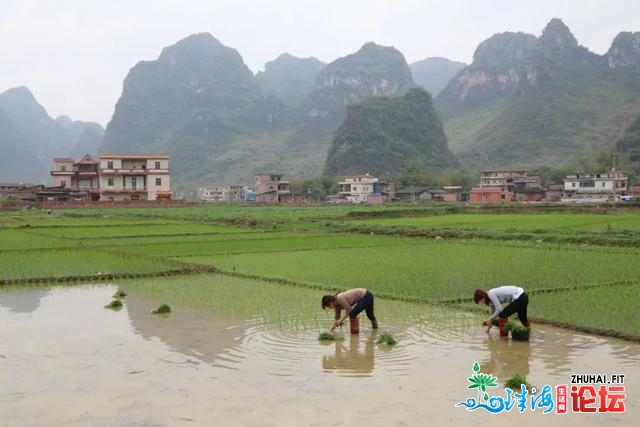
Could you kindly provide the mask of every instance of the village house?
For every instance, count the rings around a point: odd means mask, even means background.
[[[291,198],[291,186],[290,182],[282,179],[283,174],[278,174],[264,173],[262,174],[255,175],[255,199],[256,203],[264,203],[268,204],[287,203]]]
[[[49,200],[90,200],[94,201],[98,200],[100,196],[99,189],[98,161],[94,160],[90,155],[87,154],[79,160],[75,160],[71,158],[54,158],[54,168],[50,173],[52,177],[52,187],[46,193],[42,192],[39,193],[40,199]]]
[[[410,186],[397,189],[394,193],[394,201],[404,203],[410,203],[414,204],[432,202],[455,202],[460,200],[462,187],[460,186],[447,186],[440,188],[433,188],[421,186]]]
[[[470,201],[476,203],[508,202],[517,200],[528,201],[536,201],[544,199],[544,192],[541,188],[540,182],[540,177],[535,175],[529,176],[527,168],[500,168],[496,169],[489,169],[481,171],[479,187],[473,187],[470,193]]]
[[[395,193],[393,184],[380,182],[378,178],[366,173],[365,175],[358,175],[346,176],[344,180],[338,183],[339,190],[336,195],[327,197],[327,201],[335,203],[354,203],[359,204],[363,203],[376,204],[380,204],[387,201],[391,201]]]
[[[408,187],[398,188],[395,192],[394,197],[394,201],[402,203],[424,203],[429,202],[433,200],[433,196],[430,189],[428,187],[420,186],[410,186]]]
[[[545,192],[545,196],[544,200],[548,202],[560,202],[562,198],[563,194],[563,190],[564,188],[562,184],[554,184],[548,186]]]
[[[610,200],[614,200],[619,196],[628,195],[628,179],[625,173],[614,169],[606,173],[595,173],[591,174],[583,173],[577,173],[565,176],[562,202],[600,202]]]
[[[197,196],[199,200],[209,202],[238,203],[244,203],[246,200],[246,190],[244,186],[240,185],[211,185],[213,186],[199,187],[197,191]]]
[[[505,193],[501,187],[473,187],[470,192],[469,201],[473,203],[494,203],[501,202],[507,200],[511,200],[514,194],[507,192]]]
[[[444,192],[443,199],[443,201],[448,202],[456,202],[461,200],[462,187],[460,186],[445,186],[442,188]]]
[[[171,199],[169,156],[163,155],[124,155],[104,154],[99,156],[99,166],[98,170],[100,201],[139,201],[165,199]]]
[[[14,183],[8,182],[6,183],[0,183],[0,197],[15,196],[22,191],[24,191],[29,188],[35,187],[35,184],[29,183]]]

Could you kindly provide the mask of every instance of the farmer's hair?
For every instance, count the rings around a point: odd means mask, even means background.
[[[481,301],[483,301],[486,299],[488,295],[484,290],[480,289],[476,289],[474,295],[474,300],[475,304],[477,304]]]
[[[322,309],[324,309],[337,299],[336,298],[334,295],[324,295],[322,298],[322,303],[321,301],[322,307]]]

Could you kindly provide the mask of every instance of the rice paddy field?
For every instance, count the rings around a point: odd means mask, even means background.
[[[640,299],[640,211],[583,207],[580,211],[450,209],[446,207],[292,206],[204,206],[156,209],[101,209],[0,212],[0,322],[5,330],[0,350],[0,364],[10,375],[0,381],[0,420],[7,425],[209,425],[223,420],[225,425],[352,425],[363,420],[376,425],[421,425],[427,418],[439,425],[566,425],[566,420],[544,418],[534,413],[522,418],[474,417],[453,405],[465,397],[465,381],[475,360],[502,383],[516,372],[538,385],[566,382],[567,373],[640,374],[640,315],[635,302]],[[488,309],[472,303],[473,290],[512,283],[524,287],[530,296],[529,313],[534,325],[530,343],[503,341],[485,333],[482,323]],[[360,336],[339,329],[336,342],[320,343],[317,335],[332,326],[333,312],[320,310],[321,295],[361,286],[373,291],[382,333],[392,333],[398,344],[382,347],[363,314]],[[628,412],[620,417],[571,418],[587,426],[607,424],[638,425],[637,408],[630,402]],[[126,292],[122,308],[105,309],[119,289]],[[149,314],[162,303],[172,307],[169,315]],[[67,404],[70,397],[76,402],[65,414],[54,409]],[[339,421],[327,416],[335,410],[347,415]],[[640,387],[627,386],[628,400]],[[452,410],[438,413],[443,403]],[[430,388],[421,379],[429,377]]]
[[[51,283],[67,282],[77,277],[134,275],[157,277],[178,272],[183,275],[214,270],[219,274],[333,291],[356,287],[371,288],[379,296],[392,299],[435,304],[458,304],[459,308],[468,309],[474,288],[488,288],[503,284],[519,284],[535,297],[530,307],[530,315],[539,320],[613,331],[640,338],[639,314],[632,304],[619,304],[611,315],[600,314],[623,296],[632,300],[640,296],[640,247],[609,239],[602,244],[602,233],[635,236],[640,230],[640,215],[633,211],[606,212],[484,213],[448,213],[438,209],[330,206],[316,207],[214,207],[116,210],[112,209],[58,210],[52,215],[30,212],[3,212],[0,217],[0,278],[5,284],[47,281]],[[566,243],[545,239],[517,238],[532,231],[535,235],[583,236],[581,243]],[[465,229],[469,234],[447,238],[444,230]],[[484,240],[482,233],[499,233]]]

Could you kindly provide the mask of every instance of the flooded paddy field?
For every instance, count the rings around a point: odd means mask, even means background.
[[[56,211],[50,214],[0,212],[0,426],[311,426],[533,425],[640,426],[640,324],[636,302],[640,296],[638,216],[627,213],[518,215],[469,213],[461,215],[426,209],[340,207],[243,207]],[[571,383],[571,375],[625,375],[625,413],[543,415],[544,407],[519,413],[517,407],[495,416],[484,410],[467,411],[462,404],[479,395],[468,387],[477,361],[479,373],[496,378],[496,386],[485,386],[490,397],[507,396],[503,385],[514,374],[521,374],[537,389]],[[489,288],[505,283],[521,284],[532,298],[528,313],[534,320],[530,342],[514,342],[486,334],[481,324],[487,312],[470,301],[475,287]],[[321,295],[355,287],[371,288],[381,329],[374,331],[363,315],[360,334],[351,336],[347,327],[337,332],[335,342],[323,343],[317,338],[333,324],[333,313],[319,308]],[[119,289],[127,293],[119,310],[104,309]],[[601,333],[597,335],[552,327],[540,322],[551,322]],[[382,333],[390,333],[398,342],[393,347],[377,343]],[[172,313],[162,316],[149,314],[161,304],[170,304]],[[609,330],[629,340],[603,337]],[[358,231],[349,219],[367,226]]]
[[[0,288],[0,373],[0,418],[2,426],[171,426],[214,425],[237,426],[334,426],[373,425],[377,426],[464,425],[496,426],[533,425],[640,426],[640,345],[633,342],[601,337],[535,324],[530,342],[514,342],[487,335],[479,324],[482,315],[431,306],[376,299],[376,309],[380,323],[379,332],[372,330],[366,318],[362,319],[360,335],[350,335],[347,327],[338,331],[338,341],[320,344],[317,336],[331,324],[332,314],[319,309],[322,291],[213,275],[199,275],[167,282],[157,278],[91,285]],[[476,395],[467,388],[476,361],[482,372],[496,376],[501,387],[513,373],[521,373],[535,386],[570,384],[570,374],[625,374],[626,412],[621,414],[543,414],[540,408],[519,413],[516,409],[495,416],[483,411],[469,411],[454,405]],[[128,293],[119,312],[103,308],[120,288]],[[375,343],[380,332],[390,332],[399,342],[389,347]],[[172,314],[162,318],[149,313],[161,303],[171,304]],[[505,395],[503,388],[490,390],[491,395]]]

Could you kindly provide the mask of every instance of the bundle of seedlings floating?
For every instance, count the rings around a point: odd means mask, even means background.
[[[392,335],[386,332],[384,332],[379,335],[377,342],[378,344],[389,345],[394,345],[398,342],[397,341]]]
[[[318,340],[322,342],[328,342],[335,341],[336,338],[333,333],[327,332],[323,332],[319,334]]]
[[[171,308],[166,304],[161,304],[160,306],[151,312],[151,314],[167,314],[171,313]]]
[[[511,389],[517,392],[521,390],[521,386],[524,385],[527,390],[532,391],[532,385],[528,383],[525,376],[515,373],[509,379],[505,384],[505,388]]]
[[[119,299],[115,299],[108,304],[103,307],[105,308],[114,310],[118,310],[121,309],[123,305],[121,301]]]
[[[514,321],[508,321],[503,327],[505,331],[510,332],[513,340],[522,341],[529,341],[529,329],[519,324]]]
[[[113,298],[118,299],[123,299],[128,295],[122,290],[118,290],[113,296]]]

